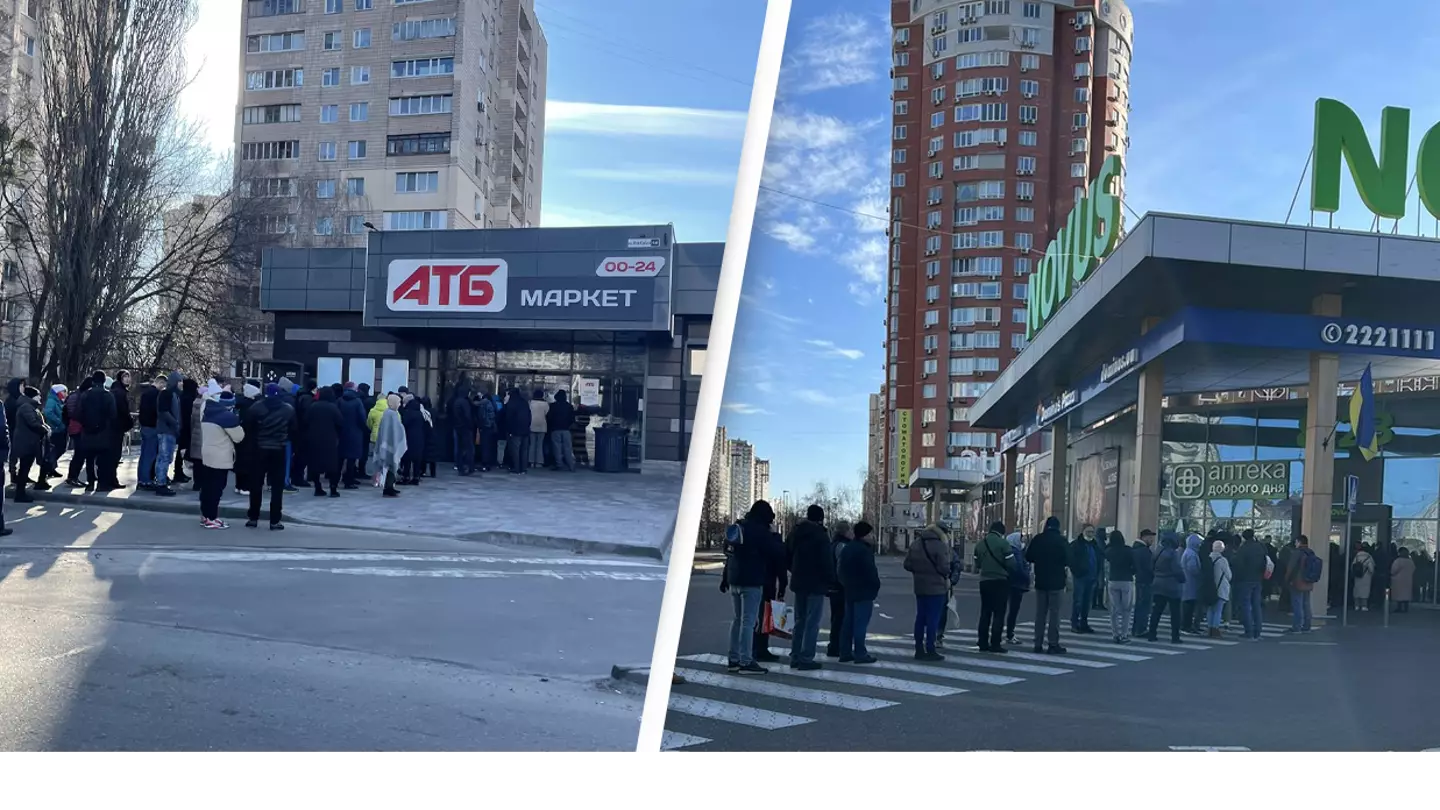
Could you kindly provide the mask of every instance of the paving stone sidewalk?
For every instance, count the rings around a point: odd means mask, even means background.
[[[386,530],[493,543],[567,548],[581,553],[618,554],[664,558],[670,545],[682,482],[680,473],[606,474],[583,470],[572,473],[534,470],[523,476],[494,471],[460,478],[447,463],[440,463],[438,479],[425,478],[420,486],[403,488],[400,498],[385,498],[366,480],[358,490],[343,490],[340,498],[316,497],[308,486],[284,497],[283,510],[286,521],[316,525]],[[122,461],[118,476],[125,489],[99,495],[54,482],[51,492],[33,492],[36,502],[80,504],[198,515],[198,493],[188,484],[177,487],[178,495],[168,499],[135,489],[137,461],[133,456]],[[221,514],[228,520],[244,519],[249,499],[234,492],[233,478],[221,502]],[[5,498],[12,498],[12,487],[6,487]],[[268,491],[262,510],[268,508]],[[69,469],[64,459],[59,469]]]

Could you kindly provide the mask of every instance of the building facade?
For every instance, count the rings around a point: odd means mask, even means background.
[[[26,113],[40,108],[44,63],[41,50],[44,40],[42,9],[39,0],[16,0],[16,2],[0,4],[0,118],[14,128],[23,126]],[[0,229],[0,301],[0,373],[7,377],[29,377],[30,310],[21,271],[36,257],[21,240],[11,240],[7,231]],[[13,199],[12,204],[24,204]]]
[[[862,518],[877,526],[882,502],[882,483],[885,467],[885,420],[886,416],[884,390],[883,385],[881,392],[870,394],[868,398],[868,441],[865,479],[862,494]]]
[[[731,506],[738,516],[745,513],[756,499],[755,492],[755,479],[756,459],[753,445],[747,441],[738,439],[730,441],[730,476]]]
[[[998,432],[971,427],[967,407],[986,391],[1026,344],[1028,281],[1043,253],[1108,157],[1126,153],[1132,18],[1123,0],[985,0],[893,0],[893,130],[890,253],[882,497],[898,513],[921,496],[909,486],[917,476],[976,480],[999,471]],[[1112,192],[1123,195],[1123,175]]]
[[[753,487],[755,500],[770,500],[770,459],[756,459],[755,466],[755,482]]]
[[[708,503],[709,509],[704,518],[709,523],[728,524],[735,516],[731,500],[729,441],[726,428],[722,425],[717,427],[707,482],[709,492]]]

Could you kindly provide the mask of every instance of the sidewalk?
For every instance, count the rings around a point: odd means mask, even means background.
[[[458,477],[448,463],[440,463],[438,479],[425,478],[420,486],[401,488],[401,497],[387,500],[366,480],[359,490],[342,490],[342,498],[315,497],[311,488],[297,483],[300,493],[285,495],[283,513],[288,522],[340,528],[361,528],[507,545],[525,545],[567,549],[579,553],[632,555],[663,559],[671,542],[682,479],[678,474],[604,474],[583,470],[573,473],[538,470],[520,477],[504,473],[479,473],[467,478]],[[34,501],[199,515],[198,494],[189,484],[177,488],[177,497],[165,498],[134,489],[137,461],[130,457],[121,462],[118,476],[125,489],[103,494],[88,493],[53,480],[51,492],[33,492]],[[229,520],[244,520],[249,498],[235,494],[232,479],[221,501],[221,516]],[[11,498],[13,489],[8,486],[4,497]],[[59,468],[67,470],[68,455]]]

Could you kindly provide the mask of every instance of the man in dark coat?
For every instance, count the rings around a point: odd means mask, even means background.
[[[401,462],[397,485],[418,485],[425,452],[425,421],[421,411],[422,406],[419,400],[409,393],[401,395],[403,401],[400,414],[401,420],[405,433],[407,448]]]
[[[10,443],[8,422],[6,421],[4,409],[0,407],[0,491],[3,491],[5,471],[8,466],[10,454]],[[5,526],[3,497],[0,497],[0,537],[12,535],[14,530]]]
[[[155,470],[158,445],[157,427],[159,394],[165,383],[163,377],[142,383],[138,406],[138,420],[141,431],[141,445],[137,469],[137,489],[150,491],[155,488]]]
[[[425,444],[419,478],[427,475],[433,479],[437,477],[437,467],[440,455],[441,443],[436,435],[435,414],[431,401],[428,396],[421,396],[417,398],[421,404],[424,417],[424,434]]]
[[[107,480],[107,475],[103,463],[114,443],[118,425],[118,418],[115,399],[104,385],[106,376],[104,371],[97,370],[92,375],[93,386],[86,392],[78,409],[81,424],[80,447],[88,459],[94,459],[96,479],[92,483],[96,492],[106,492],[113,488]]]
[[[39,390],[25,385],[16,404],[12,443],[14,454],[19,457],[14,496],[15,503],[29,503],[34,500],[25,492],[32,466],[42,456],[45,440],[49,432],[40,409]],[[35,486],[36,490],[49,490],[43,476]]]
[[[773,600],[784,600],[788,586],[788,569],[783,539],[778,532],[770,531],[766,542],[761,544],[766,565],[762,588],[761,616],[767,606]],[[779,656],[769,650],[769,635],[763,631],[763,627],[757,622],[752,647],[754,660],[758,662],[779,662]]]
[[[264,486],[268,481],[271,491],[269,510],[270,530],[283,530],[282,516],[285,481],[288,470],[285,460],[287,446],[291,445],[298,429],[293,408],[281,397],[279,385],[269,383],[265,389],[265,397],[247,410],[247,420],[243,425],[247,438],[255,437],[257,452],[252,473],[246,527],[257,528]]]
[[[475,466],[476,428],[474,410],[470,400],[470,388],[468,380],[463,377],[458,381],[454,394],[449,403],[447,415],[454,435],[456,468],[460,476],[467,476],[473,474]]]
[[[16,423],[16,411],[20,400],[23,396],[22,391],[24,378],[16,377],[8,381],[6,388],[6,395],[4,403],[4,414],[7,424],[13,427]],[[9,458],[8,464],[11,477],[15,478],[18,465],[18,454],[12,453]]]
[[[1025,559],[1032,564],[1036,605],[1034,651],[1038,653],[1062,654],[1067,651],[1059,642],[1059,611],[1066,584],[1066,574],[1069,563],[1069,550],[1056,516],[1047,518],[1042,532],[1034,537],[1026,548]]]
[[[530,432],[531,414],[528,402],[523,392],[517,388],[510,388],[501,415],[506,443],[506,457],[510,464],[512,474],[523,474],[527,473],[525,447]]]
[[[118,469],[125,439],[134,427],[134,419],[131,414],[128,387],[130,380],[130,372],[121,369],[116,374],[110,390],[115,403],[116,413],[116,421],[110,447],[106,451],[103,472],[97,469],[103,483],[111,490],[123,488],[118,479]]]
[[[363,382],[358,384],[356,391],[364,411],[367,415],[374,407],[377,398],[371,394],[371,385]],[[362,453],[359,459],[359,473],[362,478],[369,476],[366,467],[370,452],[370,432],[367,426],[362,438],[363,442]]]
[[[192,478],[184,473],[183,459],[189,458],[192,452],[198,454],[199,448],[190,447],[193,433],[193,413],[195,400],[199,397],[198,382],[192,378],[185,378],[181,384],[181,392],[179,400],[179,413],[180,423],[176,447],[174,472],[171,480],[177,484],[191,483]]]
[[[489,392],[483,388],[475,396],[473,406],[479,438],[480,469],[487,472],[504,464],[498,459],[499,413],[495,401]]]
[[[303,427],[306,423],[306,418],[309,407],[316,403],[316,381],[306,377],[294,397],[292,404],[295,408],[297,421]],[[314,476],[307,476],[308,453],[308,442],[301,441],[293,447],[291,462],[291,482],[303,482],[309,480]]]
[[[335,399],[333,390],[327,387],[320,390],[319,400],[306,408],[302,426],[304,455],[316,496],[325,496],[326,492],[322,486],[322,476],[330,482],[329,497],[339,497],[338,487],[340,475],[340,444],[343,425],[343,417]]]
[[[339,453],[344,462],[344,489],[358,489],[357,478],[362,475],[363,455],[369,434],[366,418],[368,413],[353,383],[347,383],[338,403],[338,407],[342,417]]]
[[[573,444],[572,426],[575,420],[575,409],[568,399],[567,391],[558,390],[555,395],[555,401],[550,406],[546,416],[556,469],[575,471],[576,467]]]
[[[795,625],[793,633],[790,666],[799,670],[814,670],[820,668],[820,664],[814,660],[819,627],[826,593],[835,574],[835,568],[830,539],[823,524],[824,512],[820,506],[812,504],[807,508],[806,519],[798,522],[785,542],[789,561],[791,591],[794,596],[795,610]]]

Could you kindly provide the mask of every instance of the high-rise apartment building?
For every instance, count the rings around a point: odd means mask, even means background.
[[[886,417],[884,391],[883,385],[881,391],[868,395],[868,438],[865,476],[862,493],[862,517],[874,525],[879,525],[880,506],[883,500],[883,482],[885,466],[885,421]]]
[[[754,493],[756,460],[753,445],[743,440],[731,440],[730,445],[730,493],[731,507],[737,516],[746,512],[756,499]]]
[[[0,4],[0,119],[16,129],[23,129],[25,114],[42,106],[41,94],[44,63],[41,51],[44,38],[40,0],[18,0],[12,3]],[[29,377],[30,316],[22,269],[34,260],[34,254],[23,240],[10,240],[8,233],[0,232],[0,373],[8,377]]]
[[[920,497],[904,489],[917,469],[953,470],[983,475],[998,472],[997,434],[969,428],[966,409],[1026,345],[1026,305],[1028,276],[1106,158],[1126,153],[1133,20],[1122,0],[892,0],[892,155],[890,257],[887,298],[887,380],[885,410],[885,500],[904,505]]]
[[[770,461],[766,459],[757,459],[755,463],[755,480],[752,493],[755,500],[769,500],[770,494]]]
[[[707,485],[706,513],[705,520],[712,523],[729,523],[735,516],[731,500],[731,467],[730,444],[725,426],[718,426],[714,441]]]

